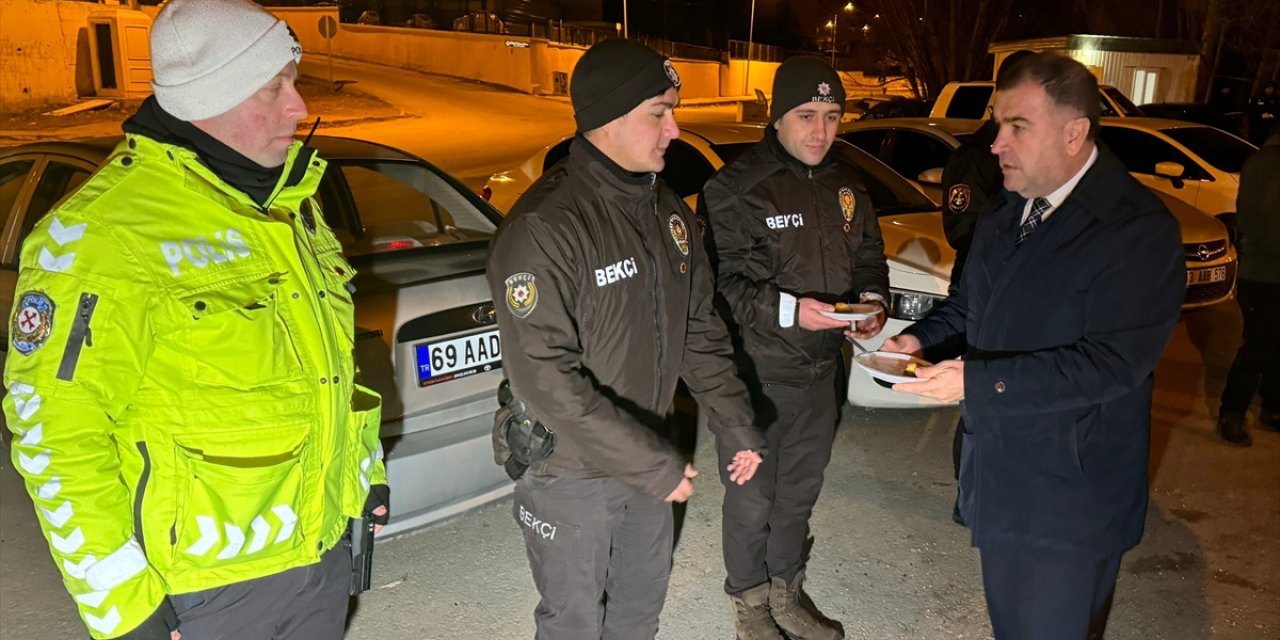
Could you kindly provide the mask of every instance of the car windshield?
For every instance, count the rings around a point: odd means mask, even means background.
[[[1218,129],[1210,127],[1176,127],[1161,130],[1164,134],[1186,147],[1210,164],[1222,171],[1230,173],[1239,173],[1246,159],[1257,149],[1244,141]]]
[[[916,187],[893,170],[865,152],[843,141],[837,141],[832,150],[843,155],[857,167],[879,216],[937,211],[938,207]]]
[[[349,257],[354,257],[423,248],[489,241],[496,229],[495,220],[481,210],[485,205],[472,197],[467,190],[424,163],[407,160],[335,160],[331,162],[319,192],[326,217]]]
[[[1113,87],[1104,87],[1103,91],[1115,104],[1120,113],[1107,113],[1109,106],[1104,103],[1103,115],[1118,115],[1128,117],[1139,117],[1144,115],[1143,111],[1131,101],[1120,91]]]

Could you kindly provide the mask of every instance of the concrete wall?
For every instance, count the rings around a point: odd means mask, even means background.
[[[22,0],[0,0],[0,112],[12,112],[74,101],[81,92],[91,93],[93,89],[88,27],[88,18],[91,12],[103,9],[98,5],[82,2]]]
[[[549,42],[544,39],[392,27],[339,24],[337,33],[329,44],[335,56],[425,72],[471,79],[506,87],[526,93],[553,94],[557,92],[556,73],[562,73],[566,79],[586,48]],[[271,7],[273,13],[290,24],[302,43],[306,55],[324,55],[326,43],[319,31],[318,22],[325,16],[337,18],[337,7]],[[675,59],[674,65],[683,82],[682,98],[712,98],[721,96],[720,63]]]
[[[755,96],[754,90],[758,89],[767,94],[772,94],[772,85],[776,71],[781,63],[771,62],[751,61],[748,75],[746,60],[731,59],[728,65],[721,65],[720,96]]]

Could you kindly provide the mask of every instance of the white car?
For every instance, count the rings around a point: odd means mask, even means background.
[[[1240,172],[1244,162],[1257,148],[1242,139],[1214,127],[1190,122],[1150,118],[1102,118],[1099,137],[1125,165],[1132,175],[1149,188],[1168,194],[1210,215],[1220,218],[1231,230],[1234,224]]]

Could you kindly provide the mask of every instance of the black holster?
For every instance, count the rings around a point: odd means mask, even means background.
[[[534,417],[523,401],[513,395],[508,380],[504,379],[498,389],[499,408],[495,414],[492,436],[495,463],[502,466],[512,480],[518,480],[532,464],[552,454],[555,444],[554,433]]]

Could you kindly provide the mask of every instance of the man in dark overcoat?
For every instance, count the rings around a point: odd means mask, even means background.
[[[980,555],[988,609],[997,640],[1082,640],[1101,636],[1122,556],[1141,540],[1148,501],[1147,475],[1153,371],[1180,313],[1186,279],[1178,224],[1161,202],[1128,174],[1118,159],[1095,143],[1099,110],[1096,79],[1079,63],[1049,53],[1025,57],[998,82],[994,116],[1001,127],[992,151],[998,155],[1008,197],[1004,205],[978,221],[968,264],[959,287],[932,315],[885,342],[887,349],[911,353],[963,335],[967,355],[916,371],[921,381],[895,385],[895,390],[960,404],[966,432],[961,465],[961,509]]]

